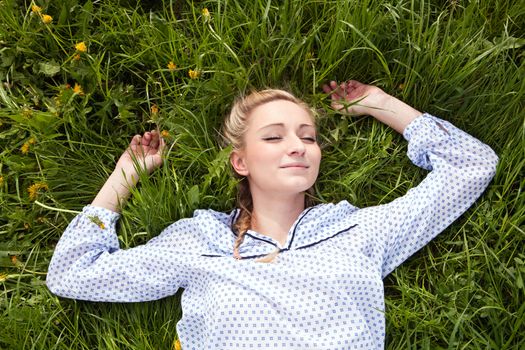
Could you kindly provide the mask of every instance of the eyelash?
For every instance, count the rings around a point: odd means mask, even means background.
[[[273,136],[271,137],[266,137],[262,139],[265,141],[275,141],[280,140],[283,138],[279,136]],[[311,142],[316,142],[316,138],[314,137],[303,137],[300,139],[305,140]]]
[[[282,139],[282,137],[277,136],[274,136],[270,137],[266,137],[262,139],[265,141],[273,141]]]

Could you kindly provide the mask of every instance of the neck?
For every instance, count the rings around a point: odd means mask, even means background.
[[[263,195],[252,192],[253,207],[252,218],[252,229],[262,234],[277,240],[283,247],[286,242],[290,228],[297,218],[305,208],[305,194],[301,193],[289,196],[283,196]]]

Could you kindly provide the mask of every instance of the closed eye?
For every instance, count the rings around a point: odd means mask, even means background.
[[[273,136],[269,137],[264,137],[263,140],[266,141],[277,141],[282,139],[282,137],[278,136]]]
[[[302,140],[312,143],[315,143],[316,142],[316,138],[312,137],[303,137]]]

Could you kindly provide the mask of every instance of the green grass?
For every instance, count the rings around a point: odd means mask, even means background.
[[[501,158],[496,177],[484,195],[450,228],[386,278],[387,349],[522,349],[525,342],[525,197],[524,190],[525,136],[525,5],[519,1],[494,0],[482,1],[321,1],[317,0],[273,1],[141,1],[36,1],[54,21],[47,25],[31,11],[30,1],[0,0],[0,8],[0,306],[0,349],[169,349],[176,337],[175,325],[180,316],[179,295],[151,303],[113,304],[78,302],[54,297],[44,285],[45,275],[56,242],[74,214],[93,199],[133,134],[158,127],[171,133],[170,148],[165,165],[142,183],[124,210],[119,230],[122,247],[135,246],[158,234],[166,225],[198,208],[232,209],[235,185],[226,165],[227,152],[219,149],[218,128],[235,96],[252,88],[283,87],[302,97],[318,110],[324,157],[315,195],[322,201],[348,200],[359,207],[387,202],[405,193],[425,176],[425,172],[412,166],[405,155],[406,142],[392,130],[369,119],[353,119],[332,114],[319,86],[328,79],[355,79],[373,83],[410,104],[448,120],[492,146]],[[75,44],[85,41],[88,51],[75,60]],[[36,183],[48,184],[30,199],[27,188]],[[201,72],[196,80],[187,76],[190,69]],[[77,83],[83,88],[83,95],[71,91]],[[207,20],[200,11],[206,7],[212,16]],[[176,64],[176,70],[168,70],[170,60]],[[27,155],[20,151],[28,143]],[[150,113],[155,104],[159,113]]]

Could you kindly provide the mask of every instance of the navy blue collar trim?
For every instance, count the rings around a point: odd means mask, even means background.
[[[289,249],[292,245],[293,241],[295,237],[296,230],[300,223],[303,219],[314,207],[310,207],[298,220],[296,224],[292,233],[292,236],[289,244],[287,248],[285,249]]]
[[[359,225],[357,224],[355,224],[351,226],[338,232],[333,235],[320,240],[316,242],[299,247],[296,248],[296,250],[307,248],[313,246],[329,239],[333,238],[338,235],[342,233],[346,232],[352,229],[357,226]]]
[[[348,231],[358,226],[358,224],[354,224],[354,225],[337,232],[331,236],[327,237],[316,242],[295,248],[296,250],[308,248],[316,245],[327,240],[335,237],[340,234]],[[258,254],[260,255],[244,256],[243,255],[242,259],[249,259],[260,258],[265,256],[269,254]],[[201,256],[206,257],[226,257],[222,255],[207,254],[201,254]],[[261,240],[276,246],[275,244],[269,241],[255,237],[251,236],[252,238]],[[290,246],[286,248],[280,249],[279,252],[280,253],[287,251],[291,250],[290,249],[291,243]],[[294,228],[294,232],[295,234],[295,230]]]
[[[245,236],[249,236],[254,239],[262,241],[270,244],[276,247],[277,247],[277,245],[271,241],[269,240],[264,239],[259,237],[254,236],[249,233],[245,233]]]
[[[302,220],[314,207],[315,206],[312,206],[307,209],[298,220],[296,224],[292,233],[292,237],[288,246],[288,249],[292,245],[295,235],[296,230]],[[240,213],[239,209],[232,218],[231,222],[230,227],[233,233],[237,238],[238,234],[233,228],[234,228],[234,224],[236,221]],[[270,241],[257,237],[254,236],[248,233],[244,233],[254,239],[260,240],[273,245],[276,247],[278,246],[274,243]]]

